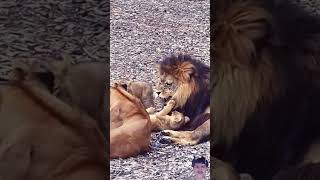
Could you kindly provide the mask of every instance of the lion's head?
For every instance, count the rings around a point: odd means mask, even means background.
[[[191,107],[195,109],[200,108],[202,111],[209,103],[209,95],[208,91],[209,75],[210,70],[208,66],[199,61],[192,58],[188,55],[182,54],[176,55],[172,55],[165,58],[157,64],[157,68],[159,73],[159,78],[155,90],[159,97],[166,101],[172,98],[177,102],[175,108],[179,108],[188,111]],[[199,107],[196,106],[199,105]]]
[[[153,95],[153,89],[151,84],[145,82],[139,81],[130,81],[120,80],[119,82],[119,86],[120,85],[130,93],[135,96],[139,98],[142,102],[146,109],[154,106]]]
[[[164,74],[160,74],[157,84],[155,88],[155,92],[158,97],[163,99],[166,103],[170,98],[172,98],[175,93],[177,90],[178,86],[178,82],[174,77],[169,74],[163,73]]]

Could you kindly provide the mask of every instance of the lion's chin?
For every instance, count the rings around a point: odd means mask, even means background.
[[[168,96],[170,97],[162,98],[161,97],[162,103],[165,107],[166,106],[168,102],[172,97],[173,96]]]

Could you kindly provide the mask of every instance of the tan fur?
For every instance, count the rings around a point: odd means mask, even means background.
[[[137,155],[138,154],[149,149],[150,140],[151,132],[151,122],[149,116],[140,100],[136,97],[129,93],[119,85],[115,84],[114,86],[110,88],[110,108],[111,122],[110,129],[111,127],[110,136],[110,158],[125,158]]]
[[[126,83],[127,85],[127,91],[137,97],[141,100],[145,107],[146,108],[148,108],[154,106],[153,95],[153,90],[151,84],[145,83],[146,82],[134,81],[130,81]]]
[[[75,108],[80,109],[88,114],[95,119],[106,136],[106,127],[105,127],[107,116],[107,104],[109,101],[109,96],[106,95],[107,77],[107,64],[102,62],[85,62],[76,64],[72,64],[70,57],[66,56],[62,61],[56,61],[48,65],[47,69],[54,74],[55,80],[55,89],[56,87],[55,95],[62,100]]]
[[[184,116],[183,114],[176,111],[172,112],[172,114],[168,115],[175,106],[175,104],[176,104],[174,100],[169,101],[166,107],[165,107],[159,112],[155,112],[155,110],[152,106],[154,105],[153,100],[153,90],[151,84],[145,83],[146,82],[135,81],[131,81],[127,82],[123,81],[118,82],[121,86],[126,87],[127,91],[141,100],[148,113],[149,113],[153,131],[164,129],[170,129],[174,130],[179,128],[181,127],[189,121],[189,118]]]
[[[105,99],[106,100],[105,96],[107,81],[107,64],[102,62],[85,62],[73,65],[71,64],[70,60],[66,59],[62,62],[56,62],[52,66],[51,71],[55,74],[55,78],[57,88],[63,93],[56,95],[70,104],[78,105],[80,109],[86,110],[88,114],[98,120],[104,119],[104,115],[102,114],[106,112],[102,109],[106,107]]]
[[[0,179],[12,180],[17,179],[58,179],[69,180],[94,178],[95,179],[106,179],[105,173],[106,159],[104,151],[104,139],[97,126],[95,120],[79,110],[76,110],[50,94],[46,89],[40,86],[34,79],[19,82],[4,84],[0,85],[0,95],[1,99],[0,110],[0,143]]]
[[[170,100],[164,108],[159,112],[155,113],[149,109],[149,112],[147,108],[147,112],[149,113],[151,122],[152,122],[152,129],[155,130],[165,130],[163,129],[172,130],[176,130],[180,128],[188,122],[189,122],[190,119],[186,116],[185,116],[181,113],[177,111],[173,111],[171,115],[168,115],[174,107],[175,106],[175,102],[174,100]]]
[[[165,139],[175,144],[188,145],[194,145],[199,144],[201,139],[204,137],[208,137],[210,132],[210,121],[207,121],[201,125],[196,129],[192,131],[179,131],[169,130],[165,130],[161,133],[169,137],[165,137]]]
[[[140,97],[145,94],[136,92],[142,92],[141,88],[144,89],[145,83],[141,83],[129,92],[124,89],[122,85],[115,83],[110,89],[110,127],[111,128],[110,135],[110,158],[125,158],[134,156],[149,149],[150,139],[152,130],[167,129],[176,129],[189,120],[180,113],[173,113],[171,116],[167,115],[175,105],[175,101],[171,101],[162,111],[154,113],[154,108],[148,108],[148,112],[153,113],[149,115],[141,101]],[[152,98],[152,93],[147,93],[147,96],[144,96],[145,99]]]

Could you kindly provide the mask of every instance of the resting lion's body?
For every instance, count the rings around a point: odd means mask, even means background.
[[[206,65],[197,60],[193,59],[188,55],[181,54],[177,56],[173,55],[164,59],[158,63],[158,70],[160,74],[157,87],[159,98],[175,100],[176,104],[173,110],[177,111],[190,118],[190,121],[176,131],[167,130],[163,133],[170,136],[166,140],[168,140],[174,143],[192,145],[197,144],[208,139],[210,132],[210,121],[209,117],[210,113],[209,80],[209,74],[210,68]]]
[[[190,120],[181,113],[173,111],[171,115],[168,115],[176,103],[172,99],[167,106],[159,112],[153,112],[156,110],[152,107],[146,109],[153,100],[152,88],[149,84],[142,82],[131,82],[127,83],[115,84],[110,87],[110,158],[126,158],[134,156],[146,151],[149,149],[151,137],[151,132],[161,129],[174,129],[178,128]]]
[[[214,53],[215,61],[212,77],[212,104],[214,108],[214,124],[212,149],[213,155],[232,164],[238,172],[248,173],[258,180],[270,179],[282,169],[301,164],[309,147],[320,137],[319,105],[320,99],[319,83],[320,75],[319,66],[320,58],[320,32],[309,28],[302,28],[300,23],[304,23],[295,19],[290,19],[290,15],[281,12],[281,17],[268,3],[274,1],[265,1],[266,3],[256,3],[261,1],[239,0],[228,1],[218,0],[216,4],[216,27],[213,41],[216,49]]]
[[[13,180],[18,180],[22,179],[29,180],[40,179],[53,180],[100,179],[102,180],[106,178],[105,172],[106,160],[104,149],[104,141],[103,136],[97,125],[95,120],[85,114],[73,109],[69,106],[54,96],[45,88],[35,81],[25,81],[21,82],[1,83],[0,88],[0,179]]]
[[[151,138],[151,132],[152,130],[150,118],[141,101],[136,97],[129,93],[122,87],[116,84],[110,88],[110,158],[125,158],[137,155],[142,152],[148,150]]]

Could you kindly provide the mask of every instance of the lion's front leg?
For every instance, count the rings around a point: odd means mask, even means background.
[[[208,120],[196,129],[192,131],[180,131],[168,130],[164,130],[163,129],[162,134],[166,136],[162,139],[162,142],[167,143],[179,144],[184,145],[194,145],[198,144],[203,140],[209,138],[210,134],[210,120]]]
[[[150,107],[146,109],[147,113],[150,115],[155,113],[156,111],[157,110],[153,107]]]
[[[170,99],[165,107],[164,105],[164,107],[161,111],[156,114],[159,116],[164,116],[169,114],[174,108],[176,104],[176,101],[172,99],[171,100]]]

